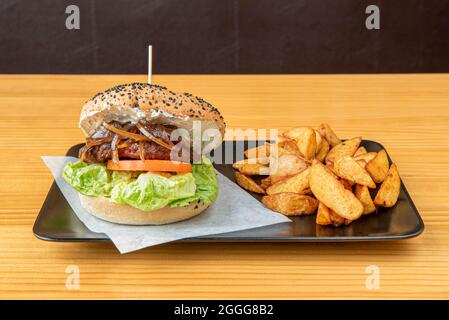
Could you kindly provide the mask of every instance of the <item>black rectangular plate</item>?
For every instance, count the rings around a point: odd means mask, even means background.
[[[292,223],[285,223],[259,228],[223,234],[205,236],[182,240],[181,241],[298,241],[325,241],[329,242],[338,241],[369,241],[390,240],[411,238],[420,234],[424,229],[424,224],[403,183],[401,181],[401,191],[397,204],[392,208],[379,208],[378,212],[363,217],[355,221],[351,225],[337,228],[330,226],[320,226],[315,223],[315,215],[307,216],[291,217]],[[55,183],[53,183],[34,225],[33,232],[39,239],[51,241],[110,241],[106,235],[90,231],[77,217]],[[224,150],[230,147],[235,148],[246,148],[255,146],[256,141],[225,141],[222,146],[222,156],[224,156]],[[234,170],[230,164],[215,164],[215,168],[234,182]],[[367,150],[376,152],[384,148],[381,144],[373,141],[365,140],[361,143]],[[78,156],[78,151],[82,144],[71,147],[66,156]],[[260,199],[260,195],[252,194],[255,198]],[[241,159],[234,157],[234,161]]]

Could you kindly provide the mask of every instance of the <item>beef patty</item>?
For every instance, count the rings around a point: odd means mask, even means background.
[[[90,163],[103,163],[112,158],[112,152],[111,143],[105,143],[100,145],[91,147],[84,146],[79,152],[79,156],[82,161]],[[170,150],[156,143],[152,142],[143,142],[143,150],[144,158],[148,160],[158,159],[159,160],[170,160]],[[118,149],[118,154],[120,159],[140,159],[139,142],[134,142],[128,147]]]
[[[91,146],[86,145],[81,148],[79,152],[79,156],[82,161],[90,163],[103,163],[112,158],[112,148],[111,144],[114,133],[109,131],[102,126],[87,140],[91,143],[97,141],[104,141],[104,143]],[[145,159],[150,160],[170,160],[170,150],[152,141],[143,141],[143,154]],[[120,159],[140,159],[139,142],[136,142],[129,139],[126,139],[120,142],[120,144],[124,143],[127,147],[118,148],[118,154]],[[156,137],[166,142],[170,142],[170,134],[175,128],[171,126],[166,126],[158,124],[148,124],[144,126],[146,130]],[[110,123],[118,128],[123,129],[128,125],[123,125],[116,122]],[[129,127],[127,131],[134,133],[140,133],[136,127]]]

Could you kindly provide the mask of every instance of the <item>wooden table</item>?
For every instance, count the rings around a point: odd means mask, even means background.
[[[94,94],[115,84],[146,80],[144,76],[1,75],[0,80],[0,298],[312,298],[438,298],[449,297],[449,122],[449,75],[320,75],[286,76],[155,76],[154,81],[176,90],[190,91],[219,106],[230,128],[284,128],[301,125],[317,125],[321,122],[329,122],[340,136],[347,137],[358,135],[381,142],[397,164],[407,187],[426,224],[425,232],[417,238],[394,242],[319,244],[307,243],[272,244],[262,243],[171,244],[150,248],[121,256],[111,243],[54,243],[37,240],[32,233],[32,226],[52,182],[52,177],[40,159],[41,155],[63,155],[70,146],[83,141],[83,135],[76,125],[82,103]],[[66,289],[66,267],[77,264],[80,271],[80,290]],[[368,265],[377,265],[380,271],[380,290],[369,290],[365,285]]]

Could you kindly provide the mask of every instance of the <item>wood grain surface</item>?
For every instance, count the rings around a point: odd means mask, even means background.
[[[215,104],[223,113],[229,128],[284,128],[301,125],[315,126],[324,121],[330,123],[342,138],[359,135],[382,143],[398,166],[403,180],[426,224],[425,232],[417,238],[401,241],[370,243],[340,243],[336,244],[290,243],[275,244],[259,243],[168,244],[121,256],[111,243],[54,243],[37,240],[32,233],[32,226],[52,182],[52,177],[40,159],[41,155],[63,155],[70,146],[83,141],[83,135],[76,125],[82,103],[94,94],[115,84],[146,80],[144,76],[56,76],[52,75],[26,76],[0,75],[0,298],[212,298],[344,298],[449,298],[449,150],[448,136],[449,122],[449,75],[409,75],[204,76],[155,76],[154,81],[175,90],[192,92]],[[66,267],[77,264],[80,271],[80,290],[66,289]],[[377,265],[380,271],[380,288],[372,291],[366,287],[366,267]]]

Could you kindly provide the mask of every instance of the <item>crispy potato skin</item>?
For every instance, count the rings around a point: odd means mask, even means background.
[[[350,156],[352,157],[359,147],[359,146],[361,142],[361,137],[355,137],[357,138],[350,139],[343,142],[335,146],[330,150],[325,159],[326,163],[327,164],[331,164],[335,162],[338,158],[345,156]]]
[[[351,191],[345,189],[344,187],[324,165],[318,161],[313,161],[309,178],[310,187],[313,193],[318,200],[344,218],[350,220],[356,220],[363,214],[363,205],[355,196]]]
[[[270,156],[270,149],[271,145],[267,143],[267,144],[253,148],[245,150],[244,153],[245,157],[248,158],[265,158]]]
[[[323,138],[321,142],[320,146],[318,150],[315,158],[319,161],[322,162],[324,161],[330,149],[330,145],[328,141],[327,140]]]
[[[362,146],[358,148],[354,155],[354,157],[356,157],[360,155],[366,154],[367,152],[366,148]]]
[[[284,154],[278,157],[270,157],[270,170],[271,170],[269,174],[273,175],[282,176],[286,176],[298,174],[307,168],[307,163],[301,158],[293,154]]]
[[[363,215],[365,215],[373,212],[376,211],[376,208],[371,197],[368,187],[366,186],[359,185],[357,184],[354,189],[354,193],[357,198],[362,204],[364,208],[363,213]]]
[[[271,194],[286,192],[292,192],[300,194],[306,194],[309,188],[309,180],[310,168],[307,168],[298,174],[286,179],[279,181],[267,188],[266,193],[270,195]]]
[[[384,207],[391,207],[395,205],[398,199],[400,191],[400,177],[396,165],[392,164],[387,174],[387,176],[383,182],[376,195],[374,200],[374,204]]]
[[[267,207],[275,211],[283,214],[288,216],[307,215],[313,214],[316,212],[318,205],[318,200],[312,197],[295,193],[285,192],[287,193],[279,193],[262,197],[262,203]]]
[[[305,159],[310,160],[314,158],[317,150],[317,137],[315,132],[312,128],[306,127],[297,127],[299,128],[294,128],[285,132],[284,131],[284,136],[295,141],[299,151]]]
[[[344,225],[348,225],[353,221],[351,221],[340,216],[320,202],[318,208],[316,219],[316,223],[319,225],[333,225],[334,227],[338,227]]]
[[[267,166],[256,162],[257,159],[247,159],[245,160],[239,161],[233,164],[233,168],[238,170],[241,173],[247,175],[268,175],[270,172],[270,168]]]
[[[367,166],[366,164],[365,168],[372,178],[374,182],[379,183],[383,182],[387,176],[389,168],[389,163],[387,155],[385,150],[380,150],[374,158],[369,161],[367,161]]]
[[[375,152],[369,152],[359,155],[354,155],[354,159],[358,161],[358,160],[362,160],[366,162],[368,162],[370,161],[377,156],[377,153]]]
[[[234,176],[237,183],[238,184],[243,188],[249,191],[257,193],[265,194],[265,190],[260,186],[252,179],[239,172],[235,172]]]
[[[370,176],[363,167],[360,166],[354,158],[348,156],[344,156],[336,160],[333,167],[333,171],[340,177],[349,181],[353,183],[364,185],[370,188],[375,188],[376,186],[374,182]]]
[[[332,147],[333,147],[341,143],[341,141],[335,133],[327,123],[324,123],[319,126],[318,131],[321,135],[323,137],[327,140]]]

